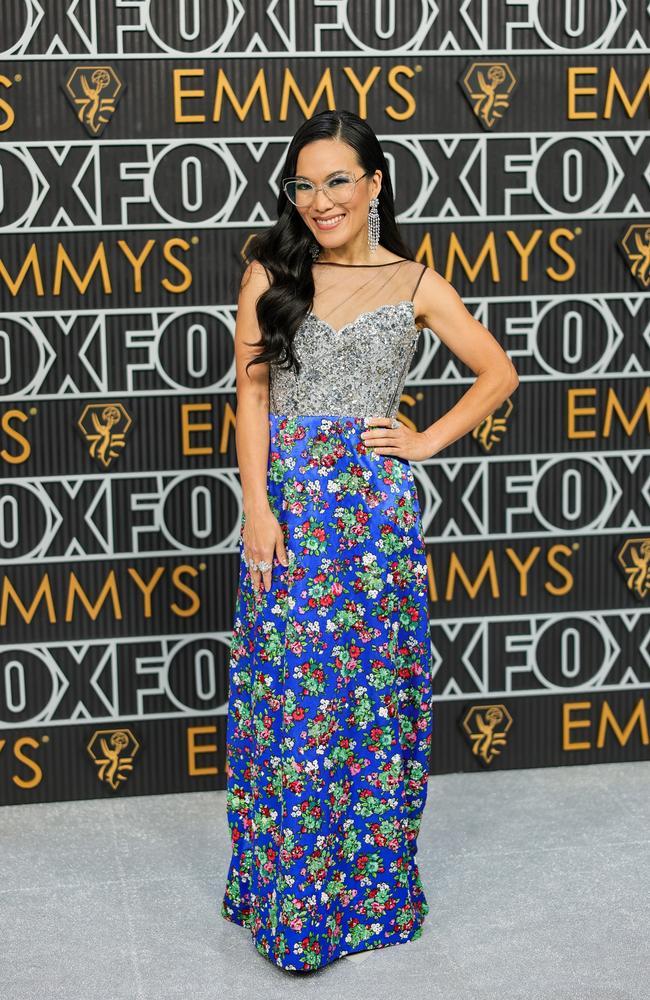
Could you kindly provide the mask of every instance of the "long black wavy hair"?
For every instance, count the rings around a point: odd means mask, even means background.
[[[302,147],[315,140],[336,139],[345,142],[355,151],[359,166],[371,176],[378,168],[382,175],[378,208],[380,219],[380,245],[401,257],[414,260],[414,255],[402,240],[395,218],[393,192],[387,162],[376,135],[370,126],[355,113],[347,110],[326,110],[315,115],[303,123],[292,138],[283,166],[277,205],[277,221],[273,227],[252,237],[248,247],[250,256],[265,267],[270,278],[270,287],[259,297],[256,307],[257,318],[262,336],[260,341],[249,342],[249,346],[261,346],[262,350],[245,366],[262,363],[274,363],[283,368],[300,372],[300,364],[293,350],[295,333],[311,308],[315,291],[312,271],[314,238],[296,208],[286,196],[282,186],[285,179],[296,175],[298,154]]]

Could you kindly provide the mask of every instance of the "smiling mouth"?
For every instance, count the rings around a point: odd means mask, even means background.
[[[323,230],[335,228],[345,218],[345,214],[338,214],[340,215],[329,217],[318,217],[314,218],[314,221],[318,227],[318,228]]]

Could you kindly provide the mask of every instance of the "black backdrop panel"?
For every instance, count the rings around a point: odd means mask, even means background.
[[[640,2],[592,3],[569,0],[533,5],[353,1],[336,7],[294,2],[267,10],[261,4],[158,2],[122,7],[110,0],[43,0],[43,15],[21,0],[3,0],[0,28],[0,799],[5,804],[225,788],[228,652],[235,606],[241,497],[235,446],[234,332],[238,276],[250,236],[274,222],[279,174],[290,138],[302,121],[326,107],[352,109],[370,122],[386,151],[401,229],[415,256],[444,275],[515,360],[520,387],[485,426],[414,467],[427,546],[434,688],[433,773],[645,759],[649,758],[650,432],[649,14]],[[423,332],[400,405],[401,420],[423,429],[451,407],[475,377],[429,330]]]

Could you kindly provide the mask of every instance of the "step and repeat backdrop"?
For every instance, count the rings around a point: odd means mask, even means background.
[[[251,236],[275,220],[279,176],[289,140],[302,121],[325,108],[353,110],[371,123],[388,157],[402,232],[415,257],[442,273],[513,358],[521,378],[517,392],[479,427],[430,461],[414,463],[427,545],[435,704],[431,772],[577,764],[649,758],[650,368],[650,15],[639,0],[462,3],[427,0],[288,0],[282,4],[205,0],[3,0],[0,22],[0,797],[3,804],[224,788],[227,668],[239,563],[240,487],[235,446],[234,329],[239,278]],[[400,404],[401,420],[419,429],[446,412],[475,376],[425,329]]]

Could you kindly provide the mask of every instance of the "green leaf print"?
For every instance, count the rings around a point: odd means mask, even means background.
[[[302,553],[306,555],[320,555],[327,550],[327,540],[324,522],[314,517],[310,517],[294,528],[294,537],[296,541],[302,543]]]

